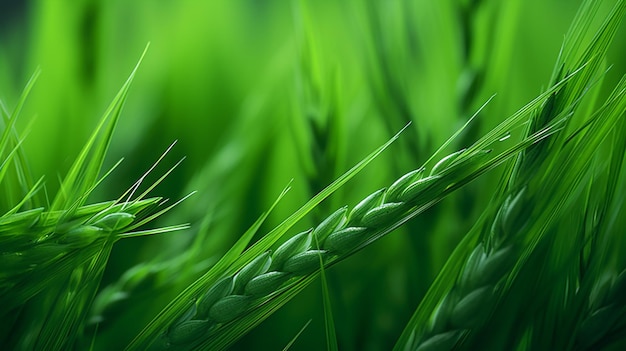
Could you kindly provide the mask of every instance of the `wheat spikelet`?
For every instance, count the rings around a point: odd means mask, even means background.
[[[134,221],[138,213],[160,202],[161,198],[153,198],[124,204],[102,203],[65,211],[45,211],[41,208],[8,215],[0,217],[0,266],[4,267],[0,275],[0,297],[7,312],[24,303],[40,292],[54,275],[48,273],[56,270],[65,269],[69,272],[74,266],[63,262],[71,262],[70,255],[92,247],[108,238],[115,240],[114,235],[128,228]]]
[[[490,249],[482,243],[478,244],[469,256],[454,286],[441,301],[431,320],[431,324],[423,334],[417,334],[417,330],[413,331],[413,336],[404,349],[422,351],[451,350],[468,331],[479,328],[488,320],[496,301],[499,287],[518,258],[516,245],[507,240],[494,243]],[[524,229],[526,221],[524,211],[524,189],[515,194],[511,195],[504,201],[497,214],[492,230],[500,238],[506,237],[511,238]]]

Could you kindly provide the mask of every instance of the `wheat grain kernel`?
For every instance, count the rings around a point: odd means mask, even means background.
[[[90,244],[96,240],[104,229],[96,226],[88,225],[85,226],[80,226],[64,234],[60,237],[58,241],[59,243],[68,245],[71,248],[77,248],[86,246]]]
[[[192,319],[196,314],[197,310],[197,306],[194,302],[185,312],[184,314],[179,317],[171,324],[171,328],[169,329],[172,329],[181,324]]]
[[[272,259],[269,251],[260,255],[250,262],[239,271],[236,275],[234,291],[236,293],[242,292],[246,284],[254,277],[261,274],[265,273],[269,268],[271,264]]]
[[[391,221],[397,218],[400,213],[405,209],[404,203],[400,202],[392,202],[388,203],[385,203],[370,210],[364,215],[360,223],[362,225],[366,227],[375,228],[381,227],[387,225]]]
[[[497,281],[509,271],[510,267],[509,263],[511,260],[512,249],[510,246],[498,250],[487,256],[481,261],[480,266],[477,270],[477,274],[473,280],[474,286],[480,286],[489,284]]]
[[[299,254],[295,255],[287,260],[284,265],[283,269],[284,271],[293,273],[297,275],[305,275],[310,273],[314,271],[320,267],[320,255],[323,263],[325,260],[327,251],[323,250],[310,250]]]
[[[272,271],[255,277],[248,282],[245,287],[245,294],[252,296],[264,296],[276,290],[286,281],[291,277],[291,273],[287,272]]]
[[[451,318],[450,321],[453,327],[462,328],[474,326],[480,323],[487,317],[485,313],[485,306],[487,306],[489,299],[493,297],[492,290],[493,290],[492,286],[488,286],[476,289],[465,296],[456,304],[452,310]]]
[[[359,243],[363,241],[366,231],[369,229],[365,227],[348,227],[330,234],[327,238],[322,246],[325,249],[331,252],[337,252],[341,253],[346,252],[356,247]]]
[[[319,224],[314,230],[312,235],[318,239],[316,240],[320,243],[324,242],[328,235],[330,234],[338,228],[340,228],[345,222],[347,220],[346,215],[348,208],[349,207],[345,206],[336,211]]]
[[[400,195],[398,199],[403,202],[407,202],[415,200],[418,196],[422,194],[426,191],[430,189],[431,185],[441,178],[440,176],[437,175],[433,176],[429,176],[418,180],[410,184]]]
[[[216,301],[232,293],[234,286],[234,276],[229,276],[221,279],[212,286],[203,296],[200,300],[198,304],[198,309],[197,313],[200,318],[206,318],[211,307]]]
[[[423,174],[425,169],[421,167],[420,169],[414,170],[404,175],[394,182],[388,189],[385,194],[385,202],[395,202],[398,200],[398,196],[403,192],[406,186],[420,178]]]
[[[357,204],[349,214],[349,224],[358,223],[361,219],[364,214],[371,209],[381,204],[383,197],[385,193],[385,189],[383,188],[371,194]]]
[[[282,268],[283,263],[290,257],[298,253],[303,251],[308,248],[311,243],[311,230],[310,230],[297,234],[285,242],[276,249],[272,256],[272,263],[271,268],[279,270]]]
[[[135,217],[134,215],[124,212],[115,212],[107,215],[93,224],[94,225],[101,228],[106,231],[111,232],[119,230],[127,226],[132,223]]]
[[[451,165],[466,149],[462,149],[460,150],[455,152],[444,157],[436,164],[433,167],[430,174],[431,176],[439,173],[443,171]]]
[[[213,320],[220,323],[227,322],[235,318],[246,310],[250,304],[253,298],[251,296],[243,295],[229,295],[218,300],[209,310],[209,317]]]
[[[520,191],[513,197],[509,196],[503,205],[501,209],[503,211],[501,219],[502,221],[502,229],[505,234],[514,233],[518,231],[523,227],[523,223],[520,223],[520,216],[524,209],[523,202],[524,200],[525,188]],[[526,221],[522,219],[522,222]]]
[[[448,322],[451,311],[454,306],[452,294],[446,293],[443,299],[437,307],[431,320],[431,334],[435,334],[442,333],[449,330]]]
[[[207,330],[211,322],[204,320],[190,320],[182,323],[173,328],[168,334],[169,340],[172,344],[176,345],[180,345],[187,344],[197,339],[204,334]]]
[[[475,287],[474,282],[476,279],[475,275],[477,274],[479,266],[484,259],[485,255],[483,243],[479,243],[474,249],[471,253],[467,259],[459,279],[459,286],[462,288]]]

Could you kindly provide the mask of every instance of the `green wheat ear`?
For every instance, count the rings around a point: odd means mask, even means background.
[[[585,47],[581,41],[592,23],[591,18],[599,6],[599,2],[585,1],[566,38],[566,48],[570,50],[573,43],[582,54],[578,56],[572,51],[566,51],[556,64],[553,82],[559,82],[566,74],[563,69],[578,70],[578,74],[551,95],[533,115],[527,127],[527,133],[532,133],[566,116],[574,116],[564,120],[566,125],[575,125],[569,135],[566,127],[556,136],[533,145],[521,153],[511,172],[505,173],[500,183],[503,196],[487,210],[482,222],[478,223],[458,247],[396,345],[397,350],[497,349],[516,342],[534,322],[521,319],[507,329],[506,323],[498,324],[498,318],[516,312],[528,319],[521,309],[510,306],[514,303],[531,304],[537,300],[514,290],[515,286],[532,286],[542,281],[542,277],[560,269],[558,260],[540,254],[556,240],[558,230],[555,221],[562,213],[565,201],[572,202],[586,167],[578,167],[591,161],[593,154],[622,117],[626,102],[623,79],[616,87],[605,103],[585,120],[578,121],[573,117],[586,118],[576,113],[580,102],[602,73],[600,64],[626,10],[626,5],[620,1],[601,25],[597,35]],[[578,330],[584,335],[593,328],[594,320],[587,318],[588,324]],[[550,344],[536,336],[535,347],[550,348]],[[496,330],[504,336],[487,341],[484,336]],[[544,282],[545,289],[554,284],[554,280]],[[550,311],[538,311],[537,315],[554,313]],[[470,251],[468,246],[472,241],[477,242]],[[546,168],[551,171],[542,174]],[[542,334],[537,330],[533,335]]]
[[[87,316],[114,243],[126,235],[145,235],[184,229],[186,225],[157,228],[132,232],[172,207],[163,207],[162,198],[146,198],[147,192],[127,201],[119,200],[85,205],[88,197],[95,188],[119,163],[101,177],[102,164],[131,82],[141,60],[107,110],[95,131],[77,158],[62,183],[61,189],[50,206],[29,208],[32,204],[46,203],[41,190],[41,181],[31,184],[26,180],[23,197],[0,217],[0,297],[4,306],[0,314],[4,320],[2,329],[23,331],[19,333],[0,333],[0,344],[13,349],[35,349],[58,350],[72,348],[77,337],[86,323]],[[0,183],[10,166],[19,174],[25,172],[23,168],[29,162],[21,149],[21,141],[14,138],[14,125],[10,122],[5,128],[0,144],[0,153],[7,157],[0,170]],[[16,111],[20,109],[38,74],[37,72],[27,86]],[[12,143],[15,147],[6,155],[6,146]],[[148,188],[153,189],[162,178]],[[15,121],[17,116],[13,115],[10,121]],[[17,313],[21,318],[13,318]]]

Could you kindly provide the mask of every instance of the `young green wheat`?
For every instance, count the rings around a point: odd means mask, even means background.
[[[183,315],[169,325],[156,342],[151,345],[155,349],[193,349],[198,346],[202,339],[217,331],[222,324],[230,322],[242,315],[258,300],[273,294],[290,280],[312,274],[320,268],[320,263],[328,264],[357,250],[373,240],[382,231],[386,230],[413,209],[427,204],[462,178],[473,171],[477,163],[489,152],[482,150],[466,153],[462,150],[445,157],[433,167],[427,176],[424,168],[412,171],[404,175],[388,187],[377,191],[368,196],[350,210],[346,206],[338,209],[314,228],[295,235],[273,251],[268,251],[257,257],[236,273],[222,278],[194,301]]]

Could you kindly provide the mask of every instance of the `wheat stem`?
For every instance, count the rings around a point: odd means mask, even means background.
[[[250,262],[236,273],[221,279],[194,301],[183,315],[169,326],[152,345],[152,349],[194,349],[202,340],[216,331],[221,324],[230,322],[243,315],[260,299],[267,297],[278,291],[289,281],[315,273],[320,267],[320,261],[329,264],[355,251],[373,239],[375,235],[389,227],[416,208],[432,201],[435,196],[442,193],[456,182],[462,175],[474,170],[472,165],[488,153],[484,151],[474,151],[469,153],[456,152],[443,158],[433,169],[429,176],[424,176],[424,169],[409,172],[387,188],[378,190],[367,197],[349,211],[346,206],[338,209],[314,228],[295,235],[272,252],[267,251]],[[320,243],[319,247],[313,243]]]

